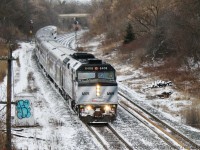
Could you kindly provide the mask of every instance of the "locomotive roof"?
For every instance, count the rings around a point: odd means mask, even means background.
[[[81,69],[82,67],[87,66],[108,66],[112,68],[113,67],[109,64],[102,62],[102,60],[96,59],[94,55],[87,53],[79,53],[73,50],[68,49],[64,46],[57,42],[55,40],[52,35],[54,34],[51,34],[57,31],[57,28],[54,26],[48,26],[43,28],[42,28],[36,33],[36,37],[39,41],[40,39],[41,44],[48,52],[50,56],[54,57],[54,59],[59,60],[65,64],[69,64],[71,68],[72,68],[75,70]]]
[[[67,57],[69,57],[65,51],[68,50],[66,48],[62,47],[60,47],[58,48],[53,45],[52,46],[52,42],[55,42],[53,41],[49,41],[51,42],[44,41],[46,42],[42,42],[42,43],[45,48],[49,50],[49,55],[50,55],[56,58],[56,59],[60,59],[58,60],[62,61]]]
[[[40,38],[39,39],[47,41],[50,40],[54,39],[53,34],[51,33],[55,33],[57,31],[57,27],[55,26],[49,26],[42,28],[38,30],[36,34],[36,38]]]

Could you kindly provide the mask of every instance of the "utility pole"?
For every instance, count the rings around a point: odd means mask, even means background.
[[[4,56],[0,57],[0,61],[2,60],[6,60],[7,62],[8,71],[7,76],[7,99],[6,116],[6,135],[7,133],[6,142],[6,150],[10,150],[12,149],[11,136],[11,106],[12,90],[12,84],[11,86],[12,78],[12,60],[16,60],[12,57],[12,48],[10,44],[9,45],[9,50],[7,58],[6,56]]]
[[[12,146],[11,145],[11,96],[12,98],[11,93],[12,93],[11,82],[12,78],[11,77],[12,73],[11,75],[12,71],[11,69],[12,67],[12,49],[10,45],[9,46],[9,50],[7,64],[8,69],[7,80],[7,103],[6,118],[6,129],[7,133],[6,148],[9,150],[11,150]]]

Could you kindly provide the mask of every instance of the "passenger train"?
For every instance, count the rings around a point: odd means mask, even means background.
[[[57,27],[53,26],[48,26],[38,30],[35,37],[36,43],[36,48],[35,52],[37,57],[38,62],[43,69],[47,76],[55,85],[59,90],[59,91],[64,98],[69,101],[69,106],[78,114],[79,118],[85,122],[110,122],[116,119],[118,102],[118,86],[116,80],[116,72],[114,68],[109,64],[104,62],[93,55],[88,53],[78,52],[74,50],[66,48],[56,41],[57,31]]]

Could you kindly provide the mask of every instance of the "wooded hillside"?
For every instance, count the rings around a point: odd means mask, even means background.
[[[118,53],[118,57],[116,61],[120,61],[120,63],[131,64],[135,67],[142,67],[144,71],[146,71],[153,76],[165,80],[170,80],[176,84],[176,88],[181,91],[186,91],[192,96],[196,96],[198,100],[200,96],[200,84],[199,80],[200,62],[200,0],[92,0],[90,24],[90,34],[95,35],[104,34],[106,38],[106,44],[111,45],[115,42],[115,45],[121,45],[114,48]],[[105,54],[108,53],[106,49]]]
[[[143,54],[141,59],[145,59],[148,58],[149,60],[164,59],[170,58],[176,56],[174,62],[177,65],[185,65],[191,68],[190,64],[194,64],[193,65],[199,61],[200,57],[200,13],[200,0],[99,0],[92,0],[92,17],[90,20],[90,28],[92,34],[99,34],[106,33],[106,38],[115,41],[123,41],[126,34],[128,24],[132,24],[133,32],[136,37],[137,45],[140,40],[144,42],[139,42],[145,50]],[[135,51],[134,45],[132,51]],[[129,46],[130,51],[131,46]],[[187,59],[190,58],[190,61]]]
[[[58,0],[56,1],[48,0],[2,0],[0,4],[0,37],[6,40],[6,41],[20,39],[25,35],[25,37],[29,35],[30,30],[33,30],[33,34],[40,28],[49,25],[54,25],[58,26],[59,25],[58,18],[58,14],[63,13],[77,13],[86,12],[88,9],[89,5],[87,4],[80,4],[75,1],[66,1]],[[30,20],[32,20],[32,24],[31,22]]]
[[[33,29],[34,31],[40,27],[41,27],[48,24],[57,24],[57,14],[52,8],[51,2],[47,2],[43,0],[23,0],[25,1],[17,0],[2,0],[0,4],[0,37],[5,39],[7,40],[18,39],[22,38],[23,34],[27,35],[29,33],[31,26],[30,20],[33,20]]]

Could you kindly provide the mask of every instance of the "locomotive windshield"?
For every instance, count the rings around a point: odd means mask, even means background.
[[[80,82],[88,81],[91,82],[115,82],[116,79],[115,72],[114,68],[111,65],[107,64],[102,65],[98,64],[98,65],[85,64],[85,65],[80,66],[77,71],[77,80]]]
[[[102,79],[114,80],[114,72],[110,72],[112,71],[108,72],[98,72],[97,78]]]
[[[90,79],[94,79],[95,77],[95,73],[89,72],[80,72],[82,73],[78,73],[78,78],[79,80]]]
[[[114,81],[115,79],[114,71],[110,71],[108,72],[78,72],[78,81],[89,80],[96,79],[105,80]]]

